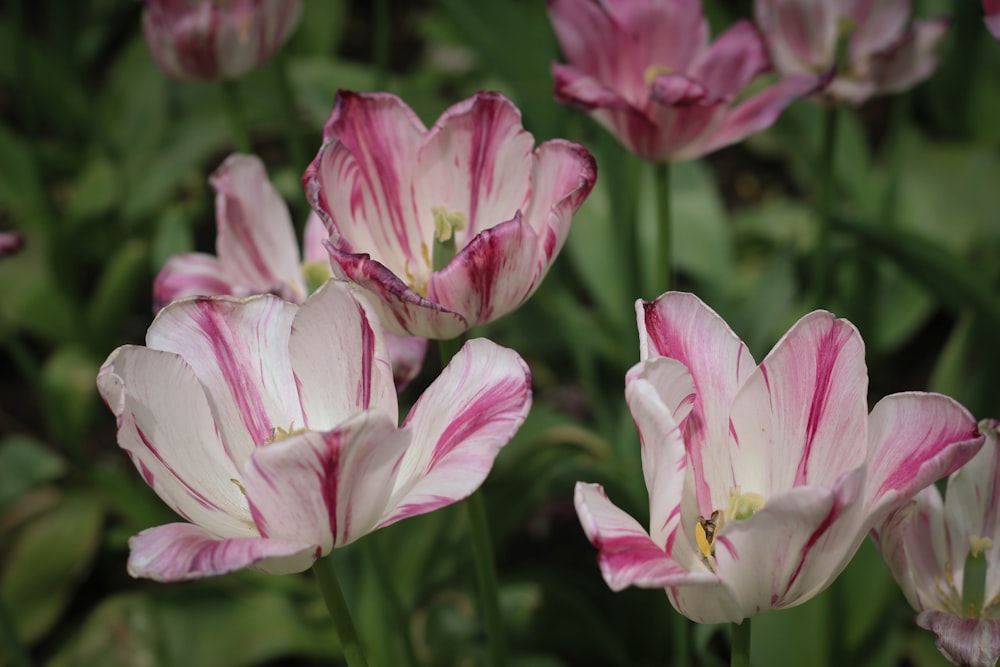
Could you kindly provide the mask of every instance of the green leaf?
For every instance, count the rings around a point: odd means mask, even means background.
[[[27,525],[12,538],[0,577],[0,595],[8,608],[12,610],[19,637],[26,643],[32,643],[47,633],[70,601],[72,594],[83,575],[87,572],[98,545],[103,514],[99,503],[91,496],[79,493],[65,494],[58,506]]]
[[[98,403],[95,379],[100,365],[88,351],[77,344],[69,344],[60,347],[49,357],[42,371],[42,389],[45,399],[47,424],[54,439],[75,449],[80,446],[92,422]]]
[[[66,461],[53,452],[42,443],[26,435],[14,434],[0,439],[0,513],[10,503],[14,502],[23,494],[42,484],[54,480],[66,471]]]
[[[144,241],[132,240],[123,244],[109,260],[101,274],[87,309],[86,320],[89,337],[96,349],[103,350],[118,337],[123,329],[123,322],[131,311],[138,295],[151,293],[151,280],[149,275],[148,244]]]

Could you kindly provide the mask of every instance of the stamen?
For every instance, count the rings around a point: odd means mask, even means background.
[[[709,519],[705,519],[702,515],[699,515],[698,522],[695,527],[695,537],[696,543],[704,558],[708,559],[714,555],[715,551],[715,541],[717,533],[721,530],[725,520],[720,510],[714,510]]]
[[[762,495],[752,492],[741,492],[738,488],[730,491],[730,499],[726,514],[731,520],[744,520],[749,518],[763,507],[766,501]]]
[[[647,85],[651,86],[657,77],[663,74],[671,74],[675,71],[671,67],[664,65],[650,65],[644,72],[644,79]]]

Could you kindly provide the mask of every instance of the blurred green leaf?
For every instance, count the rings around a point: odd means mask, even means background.
[[[11,213],[19,228],[31,239],[36,239],[36,243],[45,243],[45,237],[41,235],[47,232],[46,206],[44,184],[30,145],[24,140],[10,131],[6,125],[0,123],[0,155],[4,156],[0,163],[0,210],[6,209]]]
[[[69,344],[59,347],[49,358],[42,369],[42,383],[48,427],[53,436],[59,443],[70,446],[74,451],[78,449],[92,423],[98,403],[95,379],[99,368],[99,362],[84,348],[77,344]]]
[[[99,503],[91,496],[79,493],[67,493],[58,506],[27,525],[12,538],[0,575],[0,595],[14,616],[19,636],[26,643],[37,641],[52,627],[70,600],[73,592],[82,576],[87,572],[98,545],[103,514]]]
[[[122,180],[117,168],[105,155],[98,155],[89,160],[82,168],[71,188],[65,214],[74,220],[87,220],[105,216],[110,217],[120,204]]]
[[[369,90],[373,84],[374,72],[370,66],[322,57],[302,57],[289,60],[290,78],[299,105],[305,112],[308,127],[320,129],[329,117],[332,110],[336,94],[339,89],[355,90]]]
[[[87,331],[95,349],[102,351],[115,342],[123,328],[123,323],[133,308],[137,295],[151,292],[150,268],[148,259],[149,247],[145,241],[131,240],[121,245],[117,251],[109,260],[99,278],[87,309],[86,318]]]
[[[101,122],[99,126],[106,134],[107,144],[114,154],[128,156],[147,156],[162,146],[165,139],[170,115],[169,92],[170,81],[156,66],[141,35],[136,35],[119,54],[109,74],[107,83],[102,92],[100,110]]]
[[[64,459],[49,449],[42,443],[26,435],[15,434],[6,436],[0,439],[0,513],[10,503],[17,500],[21,495],[37,486],[55,479],[66,471],[66,463]]]

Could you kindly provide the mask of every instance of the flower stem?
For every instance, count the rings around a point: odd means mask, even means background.
[[[654,298],[665,292],[670,290],[672,263],[672,231],[670,162],[662,162],[655,166],[656,184],[659,190],[660,196],[658,204],[659,223],[658,230],[658,247],[656,280],[652,294],[647,294],[645,298]]]
[[[375,68],[374,90],[384,90],[387,85],[389,61],[390,31],[391,24],[389,14],[388,0],[374,0],[374,37],[373,41]]]
[[[813,262],[813,285],[815,301],[818,306],[822,306],[826,299],[829,285],[830,257],[829,250],[832,224],[831,215],[835,178],[834,173],[834,163],[838,121],[838,107],[832,106],[824,110],[820,173],[821,177],[819,204],[818,208],[819,220],[819,230]]]
[[[290,159],[296,174],[306,169],[306,154],[303,144],[302,134],[298,119],[298,114],[294,92],[288,74],[287,60],[280,51],[275,58],[275,69],[277,78],[278,94],[281,101],[281,109]]]
[[[731,623],[731,667],[750,667],[750,659],[751,620],[747,617],[740,623]]]
[[[691,628],[687,618],[677,613],[673,618],[672,631],[674,646],[673,650],[674,664],[677,667],[691,667],[691,655],[690,636]]]
[[[317,560],[312,569],[321,592],[341,642],[343,653],[349,667],[367,667],[367,663],[347,605],[337,579],[332,555]]]
[[[504,631],[500,610],[498,585],[494,560],[486,513],[481,491],[477,490],[466,501],[472,537],[472,543],[490,654],[490,664],[494,667],[504,667],[507,662]]]
[[[374,569],[376,579],[388,603],[393,623],[398,627],[402,637],[402,642],[407,667],[417,667],[419,663],[411,640],[411,636],[408,616],[399,595],[388,576],[389,569],[375,539],[376,536],[371,536],[361,541],[361,545],[365,558],[370,561]]]
[[[239,152],[249,154],[251,150],[250,143],[245,121],[240,104],[235,81],[224,80],[221,84],[224,102],[230,121],[234,141]]]

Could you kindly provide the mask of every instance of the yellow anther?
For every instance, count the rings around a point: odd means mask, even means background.
[[[730,491],[730,499],[726,514],[731,520],[744,520],[749,518],[758,511],[765,505],[765,500],[762,495],[752,492],[740,492],[738,488]]]
[[[725,522],[724,517],[720,510],[714,510],[709,519],[705,519],[703,516],[699,515],[697,523],[695,527],[695,537],[696,543],[704,558],[708,558],[714,556],[716,535],[722,528]]]
[[[970,554],[973,558],[977,558],[985,551],[993,546],[991,538],[987,537],[982,537],[975,535],[970,535],[969,538],[970,550]]]
[[[664,74],[671,74],[675,71],[671,67],[663,65],[650,65],[644,72],[644,79],[647,85],[652,85],[657,77]]]
[[[242,483],[238,480],[234,478],[230,478],[230,480],[229,481],[236,485],[244,496],[246,496],[246,490]]]
[[[468,225],[467,219],[464,213],[457,211],[448,211],[444,205],[432,207],[432,212],[434,220],[435,232],[435,239],[440,242],[445,242],[453,238],[453,231],[461,231],[467,229]]]
[[[292,422],[287,429],[280,427],[273,427],[272,430],[271,436],[264,441],[263,445],[268,445],[296,434],[301,433],[306,431],[306,428],[294,429],[294,422]]]

